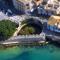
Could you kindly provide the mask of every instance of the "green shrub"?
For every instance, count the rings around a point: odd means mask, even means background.
[[[8,20],[3,20],[1,21],[0,22],[0,40],[4,40],[10,37],[11,36],[12,36],[16,29],[17,25],[17,24]]]
[[[25,35],[28,34],[26,35],[33,34],[35,33],[35,28],[32,26],[28,26],[28,25],[24,27],[20,30],[20,31],[18,35]]]

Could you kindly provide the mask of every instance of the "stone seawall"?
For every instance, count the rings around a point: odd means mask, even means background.
[[[46,34],[42,33],[39,35],[23,35],[12,37],[9,39],[0,43],[1,44],[8,44],[19,43],[23,44],[24,43],[31,43],[36,42],[41,43],[46,41],[45,36],[45,35]]]

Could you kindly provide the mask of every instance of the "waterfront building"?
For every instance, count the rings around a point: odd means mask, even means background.
[[[46,5],[45,8],[47,10],[51,11],[55,14],[59,14],[60,10],[59,12],[60,2],[60,1],[56,0],[48,0]],[[58,13],[57,11],[58,9]]]
[[[25,13],[30,11],[32,8],[34,4],[33,4],[32,0],[13,0],[13,4],[17,10],[18,9],[20,11]]]
[[[26,10],[30,10],[32,6],[31,3],[32,0],[13,0],[13,4],[17,10],[18,9],[20,11],[25,12]]]
[[[48,21],[47,25],[47,29],[48,29],[55,32],[59,32],[60,34],[60,16],[51,16]]]
[[[41,4],[43,0],[13,0],[13,5],[14,5],[17,10],[18,8],[18,10],[23,12],[30,11],[36,7],[36,6],[40,5],[40,2]]]
[[[56,14],[60,14],[60,3],[59,1],[59,6],[56,11]]]

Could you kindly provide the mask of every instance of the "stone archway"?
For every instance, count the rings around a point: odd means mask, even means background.
[[[36,31],[37,33],[34,33],[34,34],[39,34],[42,33],[43,30],[43,24],[39,20],[36,20],[32,18],[23,21],[25,21],[25,23],[22,24],[22,25],[20,25],[15,33],[14,34],[13,36],[16,36],[19,35],[20,33],[19,33],[22,29],[25,28],[26,26],[30,26],[30,27],[32,26],[32,27],[35,27],[36,28]],[[26,22],[27,21],[27,22]],[[33,33],[32,34],[33,34]]]

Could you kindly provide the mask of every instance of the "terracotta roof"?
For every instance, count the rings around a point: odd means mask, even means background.
[[[34,0],[34,1],[37,6],[41,3],[42,3],[43,0]]]

